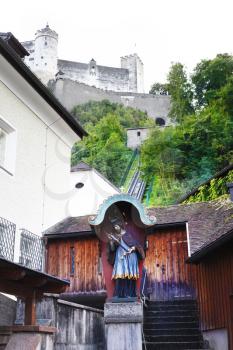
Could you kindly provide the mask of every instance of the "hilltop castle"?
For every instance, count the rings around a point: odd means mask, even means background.
[[[63,77],[105,90],[144,93],[143,72],[143,63],[137,54],[121,57],[121,68],[110,67],[98,65],[94,59],[91,59],[89,63],[83,63],[57,59],[58,34],[47,25],[46,27],[36,32],[35,36],[35,40],[27,41],[22,43],[30,54],[30,56],[25,57],[25,62],[41,79],[46,85],[49,80],[55,79],[56,74],[63,75]]]
[[[91,100],[98,101],[105,99],[115,102],[147,112],[149,116],[155,120],[156,124],[163,126],[168,125],[170,122],[168,115],[170,107],[170,96],[164,95],[155,95],[144,93],[144,82],[143,64],[137,53],[130,55],[121,57],[121,68],[110,67],[98,65],[94,59],[91,59],[89,63],[82,63],[58,59],[57,49],[58,47],[58,34],[47,25],[44,29],[37,30],[34,40],[23,42],[22,44],[30,55],[25,57],[24,61],[35,74],[41,79],[44,84],[49,85],[50,89],[62,104],[70,111],[76,105],[85,103]]]

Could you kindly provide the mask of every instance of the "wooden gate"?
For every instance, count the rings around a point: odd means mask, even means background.
[[[162,230],[156,231],[147,237],[148,241],[148,248],[144,265],[147,271],[148,281],[148,285],[151,299],[156,300],[171,300],[179,298],[189,298],[194,296],[194,292],[190,282],[190,266],[184,262],[188,257],[188,250],[187,237],[185,229],[171,229],[167,230]]]

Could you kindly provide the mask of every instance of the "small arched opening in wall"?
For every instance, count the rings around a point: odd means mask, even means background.
[[[83,188],[84,184],[85,183],[79,182],[74,186],[78,189],[79,189]]]
[[[165,126],[166,123],[164,119],[162,118],[157,118],[156,117],[155,124],[162,127]]]

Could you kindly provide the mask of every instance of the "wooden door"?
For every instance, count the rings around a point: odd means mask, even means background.
[[[144,265],[147,271],[149,291],[151,299],[156,300],[171,300],[179,298],[192,298],[194,293],[190,283],[190,266],[185,263],[185,261],[188,257],[188,248],[186,231],[183,229],[175,230],[171,229],[167,230],[156,231],[147,237],[148,241],[148,248]]]

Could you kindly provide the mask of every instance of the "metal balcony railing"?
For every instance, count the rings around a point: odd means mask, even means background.
[[[16,225],[13,223],[5,219],[0,217],[0,257],[13,261],[14,259],[14,253],[15,239]]]
[[[43,266],[44,246],[41,237],[38,236],[24,229],[21,229],[20,250],[20,255],[19,262],[23,265],[33,269],[42,271],[43,270]]]

